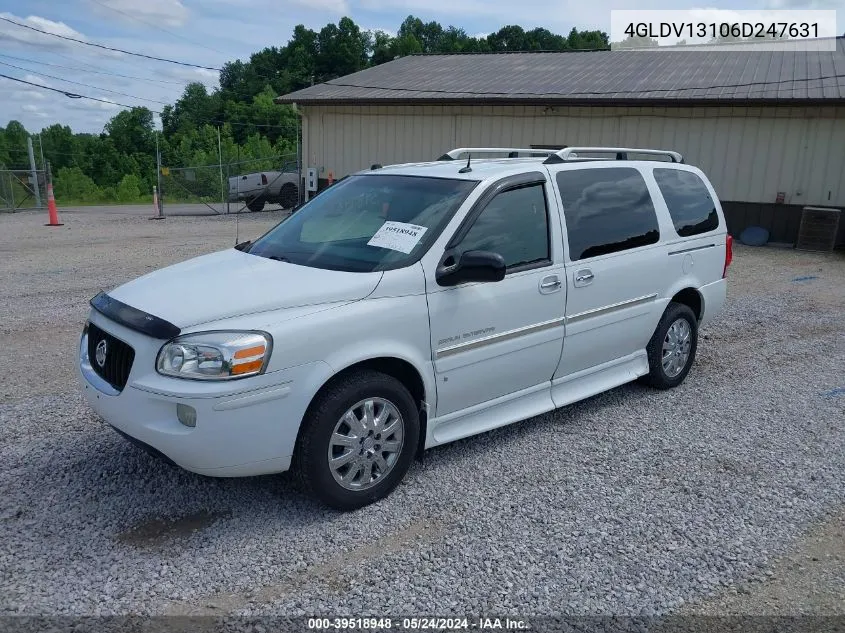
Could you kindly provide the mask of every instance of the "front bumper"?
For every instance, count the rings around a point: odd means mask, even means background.
[[[125,388],[119,392],[103,381],[91,368],[85,337],[81,340],[78,367],[83,390],[90,405],[103,419],[120,432],[158,451],[178,465],[190,471],[205,475],[227,477],[265,474],[284,471],[289,468],[300,423],[313,395],[331,374],[326,363],[316,362],[239,380],[213,382],[195,381],[161,376],[154,369],[155,357],[164,341],[136,332],[92,311],[90,321],[135,348],[135,359]],[[196,427],[188,427],[177,421],[176,408],[179,403],[193,407],[197,413]]]

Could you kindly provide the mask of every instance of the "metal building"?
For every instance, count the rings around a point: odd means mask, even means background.
[[[731,232],[737,233],[749,225],[766,226],[775,242],[794,242],[804,205],[845,208],[845,38],[836,38],[834,51],[685,50],[681,47],[663,50],[410,56],[277,98],[277,103],[295,103],[301,113],[303,170],[316,167],[321,184],[375,164],[432,160],[451,148],[466,146],[552,147],[595,145],[675,149],[708,174],[723,202]]]

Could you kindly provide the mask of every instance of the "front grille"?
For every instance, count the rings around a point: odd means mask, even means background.
[[[88,353],[90,365],[96,373],[113,387],[120,391],[125,387],[134,359],[134,348],[99,328],[93,323],[88,324]],[[97,359],[97,347],[105,340],[105,358],[102,367]]]

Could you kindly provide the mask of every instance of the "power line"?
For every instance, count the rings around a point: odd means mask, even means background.
[[[70,80],[43,73],[4,62],[0,61],[2,65],[26,72],[31,73],[36,73],[40,76],[55,80],[82,86],[100,91],[109,93],[140,100],[155,103],[162,105],[168,105],[167,102],[160,101],[137,96],[83,83]]]
[[[74,99],[86,99],[127,108],[135,108],[140,106],[126,104],[75,93],[35,83],[0,73],[0,78],[4,78],[38,88],[55,92]],[[198,120],[194,122],[199,125],[203,124],[216,125],[226,125],[248,127],[280,129],[295,129],[296,123],[283,125],[269,124],[258,124],[215,120]],[[147,109],[154,114],[162,115],[161,111]],[[91,87],[97,89],[96,87],[90,86]]]
[[[29,85],[34,87],[59,93],[73,99],[78,99],[82,98],[91,100],[112,105],[116,105],[129,108],[139,107],[113,101],[74,93],[24,80],[4,74],[0,73],[0,78],[8,79],[17,82]],[[161,114],[161,112],[152,110],[150,111],[156,114]]]
[[[220,68],[201,65],[148,55],[104,45],[50,32],[17,22],[6,17],[0,16],[0,19],[11,24],[37,32],[46,35],[89,46],[121,53],[142,58],[196,68],[220,72]]]
[[[152,22],[147,21],[141,18],[106,4],[98,0],[89,0],[96,4],[110,10],[141,23],[145,24],[163,32],[167,33],[184,41],[220,54],[226,55],[226,53],[198,42],[189,39],[179,34],[164,28]]]
[[[11,59],[28,63],[53,67],[81,72],[98,74],[149,82],[178,85],[183,86],[187,82],[181,81],[177,81],[154,79],[96,70],[94,69],[66,66],[58,64],[24,58],[14,56],[0,53],[0,57]]]
[[[293,123],[283,125],[273,124],[264,124],[246,123],[226,121],[208,120],[197,122],[202,123],[211,124],[220,126],[228,124],[230,125],[237,126],[264,128],[279,129],[288,129],[295,128],[297,124]]]
[[[86,69],[96,69],[100,67],[89,62],[79,58],[78,56],[74,57],[69,56],[60,52],[56,50],[52,50],[50,54],[58,56],[64,59],[76,64],[80,64]]]

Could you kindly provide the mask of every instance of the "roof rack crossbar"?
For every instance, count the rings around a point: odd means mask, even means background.
[[[475,155],[490,154],[507,154],[507,158],[519,158],[521,154],[528,157],[535,156],[539,157],[553,155],[559,150],[547,149],[521,148],[503,147],[464,147],[454,149],[442,155],[438,160],[445,161],[452,160],[456,160],[467,154]]]
[[[568,148],[553,152],[546,161],[548,163],[558,163],[570,160],[614,160],[614,157],[602,158],[581,156],[582,153],[601,154],[611,154],[615,155],[615,160],[630,160],[630,154],[637,154],[651,156],[661,156],[668,157],[673,163],[683,163],[683,157],[679,152],[668,150],[606,147],[566,147]]]

